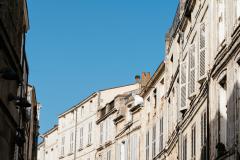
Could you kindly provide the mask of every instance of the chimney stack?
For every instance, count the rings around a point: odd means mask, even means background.
[[[142,88],[146,86],[148,82],[151,78],[150,72],[142,72],[142,77],[141,86]]]

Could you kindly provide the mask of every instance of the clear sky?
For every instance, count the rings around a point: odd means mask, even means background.
[[[38,101],[42,104],[40,124],[40,132],[42,133],[46,131],[56,124],[58,115],[79,102],[93,92],[106,88],[133,83],[135,75],[139,74],[143,71],[148,71],[153,74],[164,57],[165,41],[165,35],[172,23],[177,8],[178,0],[29,0],[28,5],[30,20],[30,29],[27,35],[27,51],[30,70],[29,82],[36,87]]]

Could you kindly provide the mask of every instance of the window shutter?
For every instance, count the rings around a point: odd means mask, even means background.
[[[188,95],[191,96],[195,91],[195,44],[194,44],[192,45],[191,46],[189,52],[189,75],[188,73],[189,78],[187,79],[189,79],[188,84],[189,85],[188,88]]]
[[[236,16],[238,22],[240,15],[240,0],[236,0],[236,14],[237,18]]]
[[[200,33],[199,48],[199,77],[201,78],[205,75],[206,65],[206,38],[205,23],[202,23],[200,26]]]
[[[218,0],[218,35],[219,45],[221,44],[224,39],[225,35],[225,7],[224,0]]]
[[[186,62],[182,62],[181,67],[181,73],[180,77],[181,81],[180,79],[181,84],[180,82],[181,88],[180,92],[181,96],[181,109],[184,109],[186,106],[186,88],[187,90],[186,85],[186,69],[187,65],[186,67]]]
[[[125,148],[124,154],[125,152],[125,160],[128,160],[128,141],[126,139],[124,146],[125,146],[124,150]]]

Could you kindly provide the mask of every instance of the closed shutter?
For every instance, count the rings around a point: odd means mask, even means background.
[[[195,44],[192,44],[189,51],[189,72],[188,77],[189,75],[188,80],[189,80],[188,83],[188,95],[191,96],[192,96],[192,95],[195,91]]]
[[[200,26],[200,32],[199,47],[199,76],[200,80],[205,74],[206,70],[206,38],[205,23],[202,23]]]
[[[124,151],[125,159],[123,160],[128,160],[128,141],[126,140],[124,144],[125,149],[124,147],[125,150]]]
[[[237,19],[239,22],[240,14],[240,0],[236,0],[236,11]]]
[[[187,79],[186,74],[186,68],[187,70],[186,62],[182,62],[181,66],[181,70],[180,74],[181,72],[180,79],[181,79],[180,82],[181,88],[180,93],[181,91],[180,95],[181,93],[181,108],[179,109],[184,109],[186,106],[186,95],[187,97],[186,92],[187,87],[186,84],[186,77]]]
[[[223,41],[225,36],[225,4],[224,2],[226,1],[222,0],[218,0],[218,42],[219,46]]]

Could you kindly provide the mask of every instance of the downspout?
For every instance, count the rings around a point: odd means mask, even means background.
[[[77,120],[78,116],[77,111],[77,107],[75,111],[76,112],[75,121],[75,138],[74,151],[74,160],[76,160],[76,154],[77,150],[76,152],[77,145],[76,143],[77,141]]]
[[[206,113],[207,119],[207,133],[206,142],[207,140],[206,149],[206,156],[207,160],[210,160],[210,123],[209,125],[210,121],[209,111],[210,113],[209,108],[209,104],[210,100],[209,93],[210,95],[209,88],[210,80],[210,76],[208,73],[207,86],[207,109]]]

